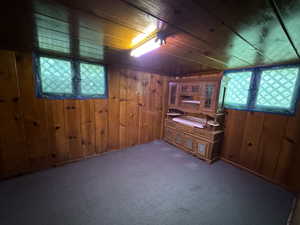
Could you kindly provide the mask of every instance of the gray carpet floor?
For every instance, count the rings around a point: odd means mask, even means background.
[[[220,161],[210,165],[162,141],[155,141],[151,143],[105,154],[101,156],[32,174],[0,182],[0,225],[7,225],[285,225],[287,220],[294,195],[253,175]]]

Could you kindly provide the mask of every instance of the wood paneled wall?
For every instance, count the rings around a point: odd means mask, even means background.
[[[108,68],[109,84],[109,99],[79,100],[53,100],[39,99],[35,97],[34,80],[32,68],[32,58],[31,53],[18,53],[6,51],[0,51],[0,161],[0,179],[42,169],[72,161],[82,159],[106,152],[152,141],[161,137],[162,133],[162,118],[165,102],[164,90],[167,86],[166,77],[154,74],[127,69],[113,68]]]
[[[227,110],[226,121],[225,136],[222,154],[223,159],[236,165],[251,171],[258,175],[295,191],[300,191],[300,178],[299,174],[300,168],[300,105],[295,116],[287,116],[257,112],[250,112],[234,110]]]

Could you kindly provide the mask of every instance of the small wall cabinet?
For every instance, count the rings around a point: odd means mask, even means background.
[[[169,102],[168,109],[177,109],[185,112],[194,113],[199,113],[206,114],[212,116],[217,113],[218,109],[218,102],[219,92],[222,76],[221,72],[220,74],[214,74],[209,76],[205,76],[198,78],[190,78],[173,80],[169,82]]]

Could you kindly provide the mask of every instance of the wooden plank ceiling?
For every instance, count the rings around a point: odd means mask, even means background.
[[[202,72],[271,64],[298,62],[300,49],[300,0],[249,0],[245,1],[235,0],[212,0],[208,1],[198,0],[87,0],[75,0],[71,1],[63,0],[50,1],[43,1],[43,7],[34,7],[35,12],[64,20],[64,12],[69,12],[79,20],[81,25],[99,33],[103,38],[99,45],[103,45],[103,62],[110,64],[120,64],[139,68],[149,71],[161,72],[170,75],[181,75],[196,72]],[[143,32],[151,25],[157,27],[156,32],[160,31],[167,36],[167,44],[156,50],[138,58],[130,57],[129,52],[132,47],[131,40]],[[19,26],[25,31],[32,30]],[[23,40],[24,46],[29,44]],[[66,22],[73,23],[66,18]],[[56,10],[60,7],[65,10]]]

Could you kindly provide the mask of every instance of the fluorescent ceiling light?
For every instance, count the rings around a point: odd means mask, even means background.
[[[140,34],[134,38],[132,39],[131,44],[133,46],[139,43],[149,36],[151,34],[156,30],[156,26],[154,25],[150,25],[142,32],[144,33]]]
[[[156,37],[144,43],[140,46],[136,48],[131,51],[130,55],[134,57],[138,57],[155,49],[159,48],[161,46],[160,42],[161,43],[159,39],[158,41]]]

